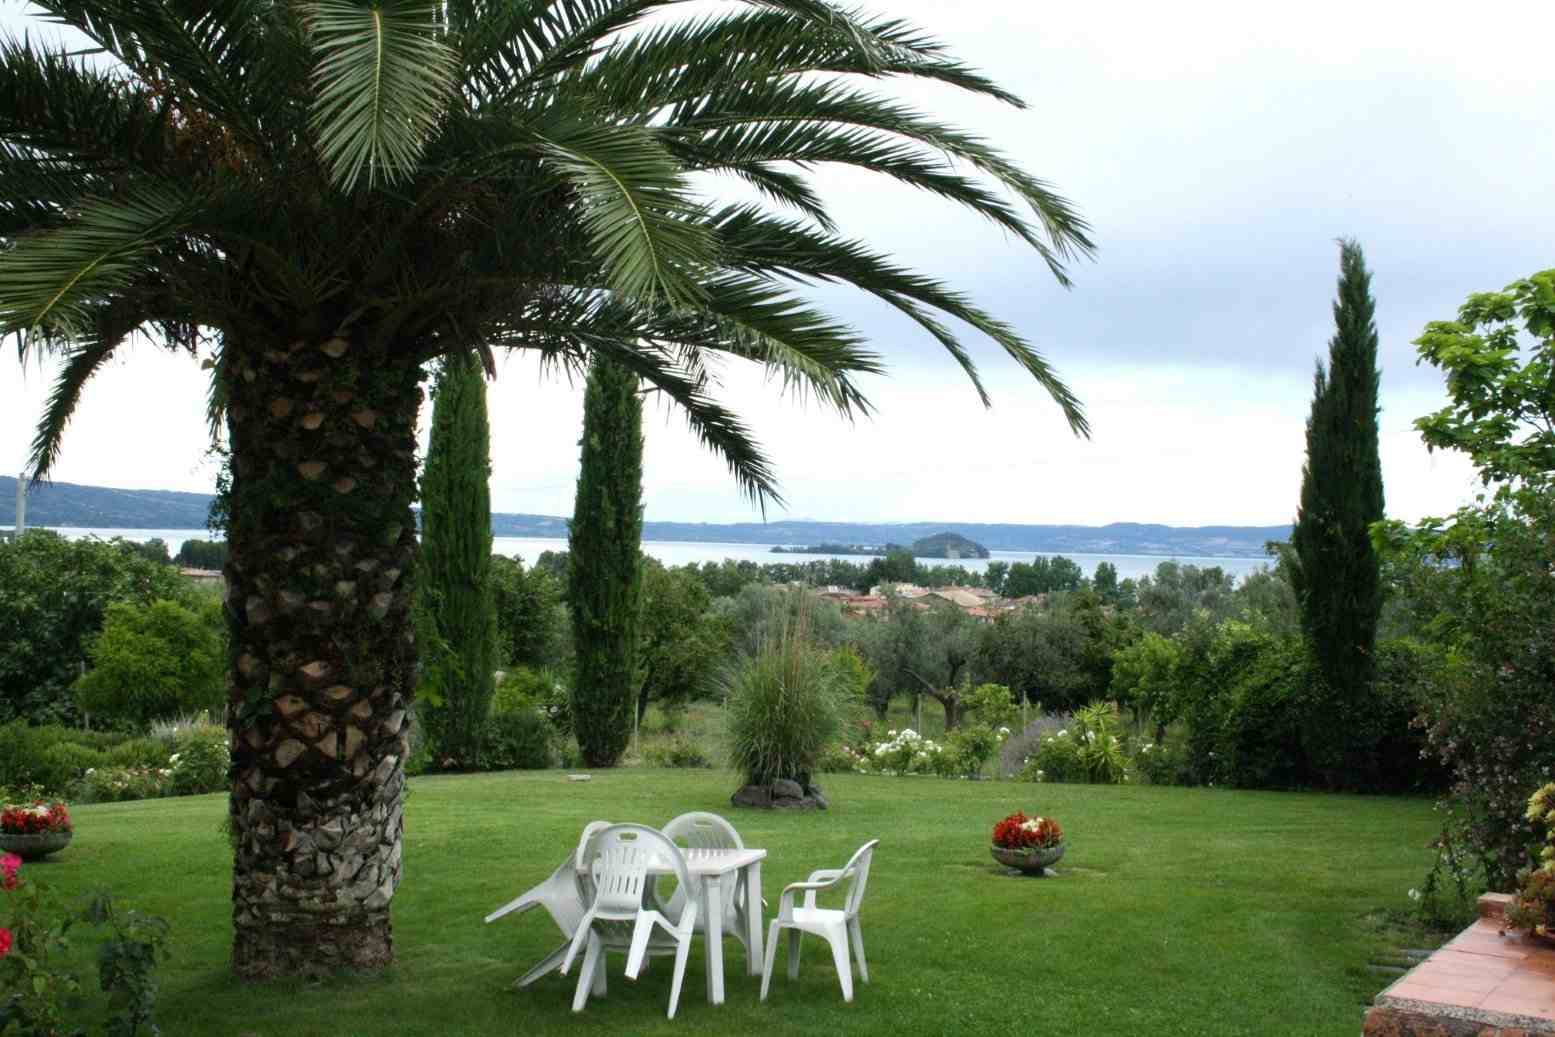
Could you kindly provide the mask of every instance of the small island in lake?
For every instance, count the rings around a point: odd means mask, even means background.
[[[899,545],[894,544],[874,545],[822,543],[812,546],[790,546],[778,545],[771,548],[770,553],[787,554],[816,554],[839,555],[883,556],[894,550],[900,550]]]
[[[769,553],[784,554],[806,554],[856,556],[885,556],[894,552],[909,551],[913,557],[953,560],[975,558],[990,558],[990,552],[986,547],[961,535],[949,531],[916,540],[908,548],[892,542],[879,545],[845,544],[825,542],[809,546],[773,546]]]
[[[991,557],[989,550],[981,544],[953,532],[945,532],[917,540],[912,545],[911,550],[914,557],[952,559],[975,558],[983,559]]]

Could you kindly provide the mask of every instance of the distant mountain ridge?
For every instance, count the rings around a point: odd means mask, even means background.
[[[1100,526],[953,522],[867,523],[784,520],[771,522],[719,523],[646,521],[643,538],[658,541],[799,545],[823,543],[907,543],[945,532],[954,532],[995,551],[1082,554],[1128,554],[1174,556],[1263,557],[1265,542],[1290,538],[1290,526],[1243,527],[1233,526],[1177,527],[1165,525],[1121,522]],[[204,529],[212,495],[158,490],[130,490],[54,482],[34,489],[28,494],[28,525],[136,529]],[[496,536],[563,538],[567,535],[567,518],[521,513],[495,513],[492,528]],[[0,526],[14,526],[15,478],[0,476]]]

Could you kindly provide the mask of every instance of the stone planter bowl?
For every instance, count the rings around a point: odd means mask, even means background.
[[[995,860],[1008,867],[1017,869],[1028,874],[1040,875],[1064,855],[1066,844],[1060,843],[1051,847],[1014,849],[991,845],[990,850]]]
[[[56,831],[33,834],[20,834],[0,833],[0,852],[14,853],[25,861],[35,861],[64,848],[72,841],[73,831]]]

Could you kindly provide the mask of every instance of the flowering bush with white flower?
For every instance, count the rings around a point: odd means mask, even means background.
[[[1099,701],[1077,711],[1071,725],[1051,735],[1043,736],[1035,752],[1027,757],[1020,776],[1022,780],[1103,784],[1121,784],[1130,780],[1127,746],[1120,733],[1121,727],[1116,705]]]
[[[900,731],[893,729],[887,731],[885,739],[879,741],[867,740],[860,746],[842,748],[853,760],[853,769],[860,773],[876,773],[892,775],[911,774],[944,774],[949,763],[944,746],[908,728]]]

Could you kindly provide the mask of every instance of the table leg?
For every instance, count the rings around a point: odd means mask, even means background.
[[[709,875],[704,878],[702,885],[703,896],[702,909],[705,913],[706,925],[706,969],[709,1001],[716,1006],[724,1002],[722,947],[722,908],[723,904],[720,877],[716,875]]]
[[[747,973],[752,976],[761,975],[764,962],[762,943],[763,929],[761,866],[759,860],[749,865],[744,871],[745,880],[745,913],[747,957]]]

